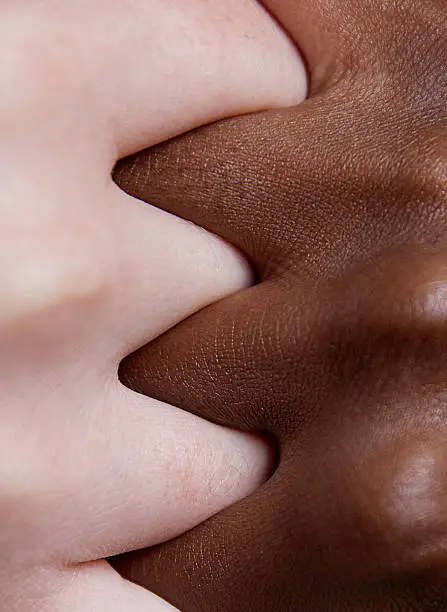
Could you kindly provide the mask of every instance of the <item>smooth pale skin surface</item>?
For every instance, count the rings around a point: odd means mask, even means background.
[[[265,480],[271,465],[268,447],[257,438],[217,426],[167,404],[145,398],[119,384],[117,371],[121,358],[198,310],[251,283],[251,270],[241,255],[226,243],[183,220],[129,197],[112,182],[111,171],[118,158],[220,117],[298,102],[306,95],[305,71],[296,49],[267,13],[253,1],[79,0],[28,2],[16,0],[0,4],[0,173],[1,236],[0,241],[0,545],[0,610],[7,612],[77,612],[165,610],[168,606],[146,591],[122,579],[102,558],[163,541],[179,534],[253,491]]]

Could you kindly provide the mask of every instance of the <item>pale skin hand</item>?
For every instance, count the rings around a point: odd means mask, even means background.
[[[192,128],[228,115],[295,103],[305,96],[305,72],[296,50],[267,14],[254,1],[144,0],[76,0],[32,2],[16,0],[0,4],[0,169],[0,279],[0,545],[0,609],[10,612],[142,611],[171,609],[155,596],[121,579],[102,558],[172,538],[247,494],[263,482],[269,467],[269,454],[263,443],[242,434],[224,429],[175,408],[135,394],[118,383],[117,364],[127,354],[202,307],[251,283],[250,271],[244,260],[228,245],[196,227],[127,196],[112,183],[111,171],[118,158]]]

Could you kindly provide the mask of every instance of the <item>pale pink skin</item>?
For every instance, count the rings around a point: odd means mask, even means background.
[[[253,491],[265,479],[269,458],[264,444],[243,434],[215,426],[181,410],[135,394],[119,383],[116,370],[122,358],[192,313],[252,282],[246,261],[228,245],[203,230],[125,195],[112,182],[111,171],[118,158],[213,120],[234,114],[297,103],[306,96],[306,72],[295,48],[255,0],[40,0],[6,0],[0,4],[0,200],[1,204],[0,245],[0,545],[0,610],[11,612],[143,612],[172,609],[155,596],[121,579],[101,558],[156,543],[175,536]]]

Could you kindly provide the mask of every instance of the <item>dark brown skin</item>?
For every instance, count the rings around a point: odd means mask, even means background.
[[[296,108],[231,119],[202,129],[120,163],[115,179],[127,191],[223,236],[249,255],[258,272],[259,285],[201,311],[125,361],[121,378],[136,390],[187,409],[210,420],[255,432],[268,432],[278,443],[278,469],[260,491],[171,543],[114,560],[123,575],[155,591],[185,612],[439,612],[447,610],[447,7],[445,0],[356,0],[269,0],[266,5],[299,44],[308,61],[311,80],[310,100]]]

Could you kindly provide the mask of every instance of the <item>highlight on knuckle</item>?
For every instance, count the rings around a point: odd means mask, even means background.
[[[419,208],[414,210],[416,214],[424,213],[425,209],[435,205],[443,217],[444,222],[447,218],[447,129],[443,128],[441,124],[437,124],[430,126],[425,126],[415,134],[409,133],[411,140],[407,145],[398,166],[397,181],[402,193],[411,199],[419,202]]]
[[[362,270],[359,277],[356,311],[358,327],[354,325],[358,354],[369,355],[362,363],[363,373],[362,391],[377,409],[374,414],[384,410],[385,430],[375,428],[368,445],[359,451],[361,456],[351,474],[346,470],[348,497],[351,511],[369,550],[373,568],[383,575],[447,571],[447,447],[445,440],[447,381],[445,374],[447,363],[447,255],[445,250],[431,251],[409,249],[387,253],[381,262]],[[403,419],[395,425],[395,418]]]
[[[401,315],[405,324],[414,329],[419,329],[423,332],[438,331],[447,332],[447,257],[443,255],[425,257],[409,266],[396,295],[396,316]],[[389,318],[392,319],[391,312]]]
[[[357,292],[355,310],[357,336],[365,350],[365,342],[374,353],[386,354],[389,367],[403,359],[403,363],[406,368],[410,367],[409,356],[413,365],[430,363],[430,368],[440,369],[447,359],[447,253],[442,249],[431,252],[410,248],[395,250],[361,270],[354,285]]]
[[[366,537],[371,555],[379,572],[398,575],[443,571],[447,570],[447,450],[442,436],[432,434],[422,437],[407,433],[402,439],[387,443],[383,451],[371,455],[363,465],[357,476],[361,481],[356,484],[354,506],[360,528]]]

